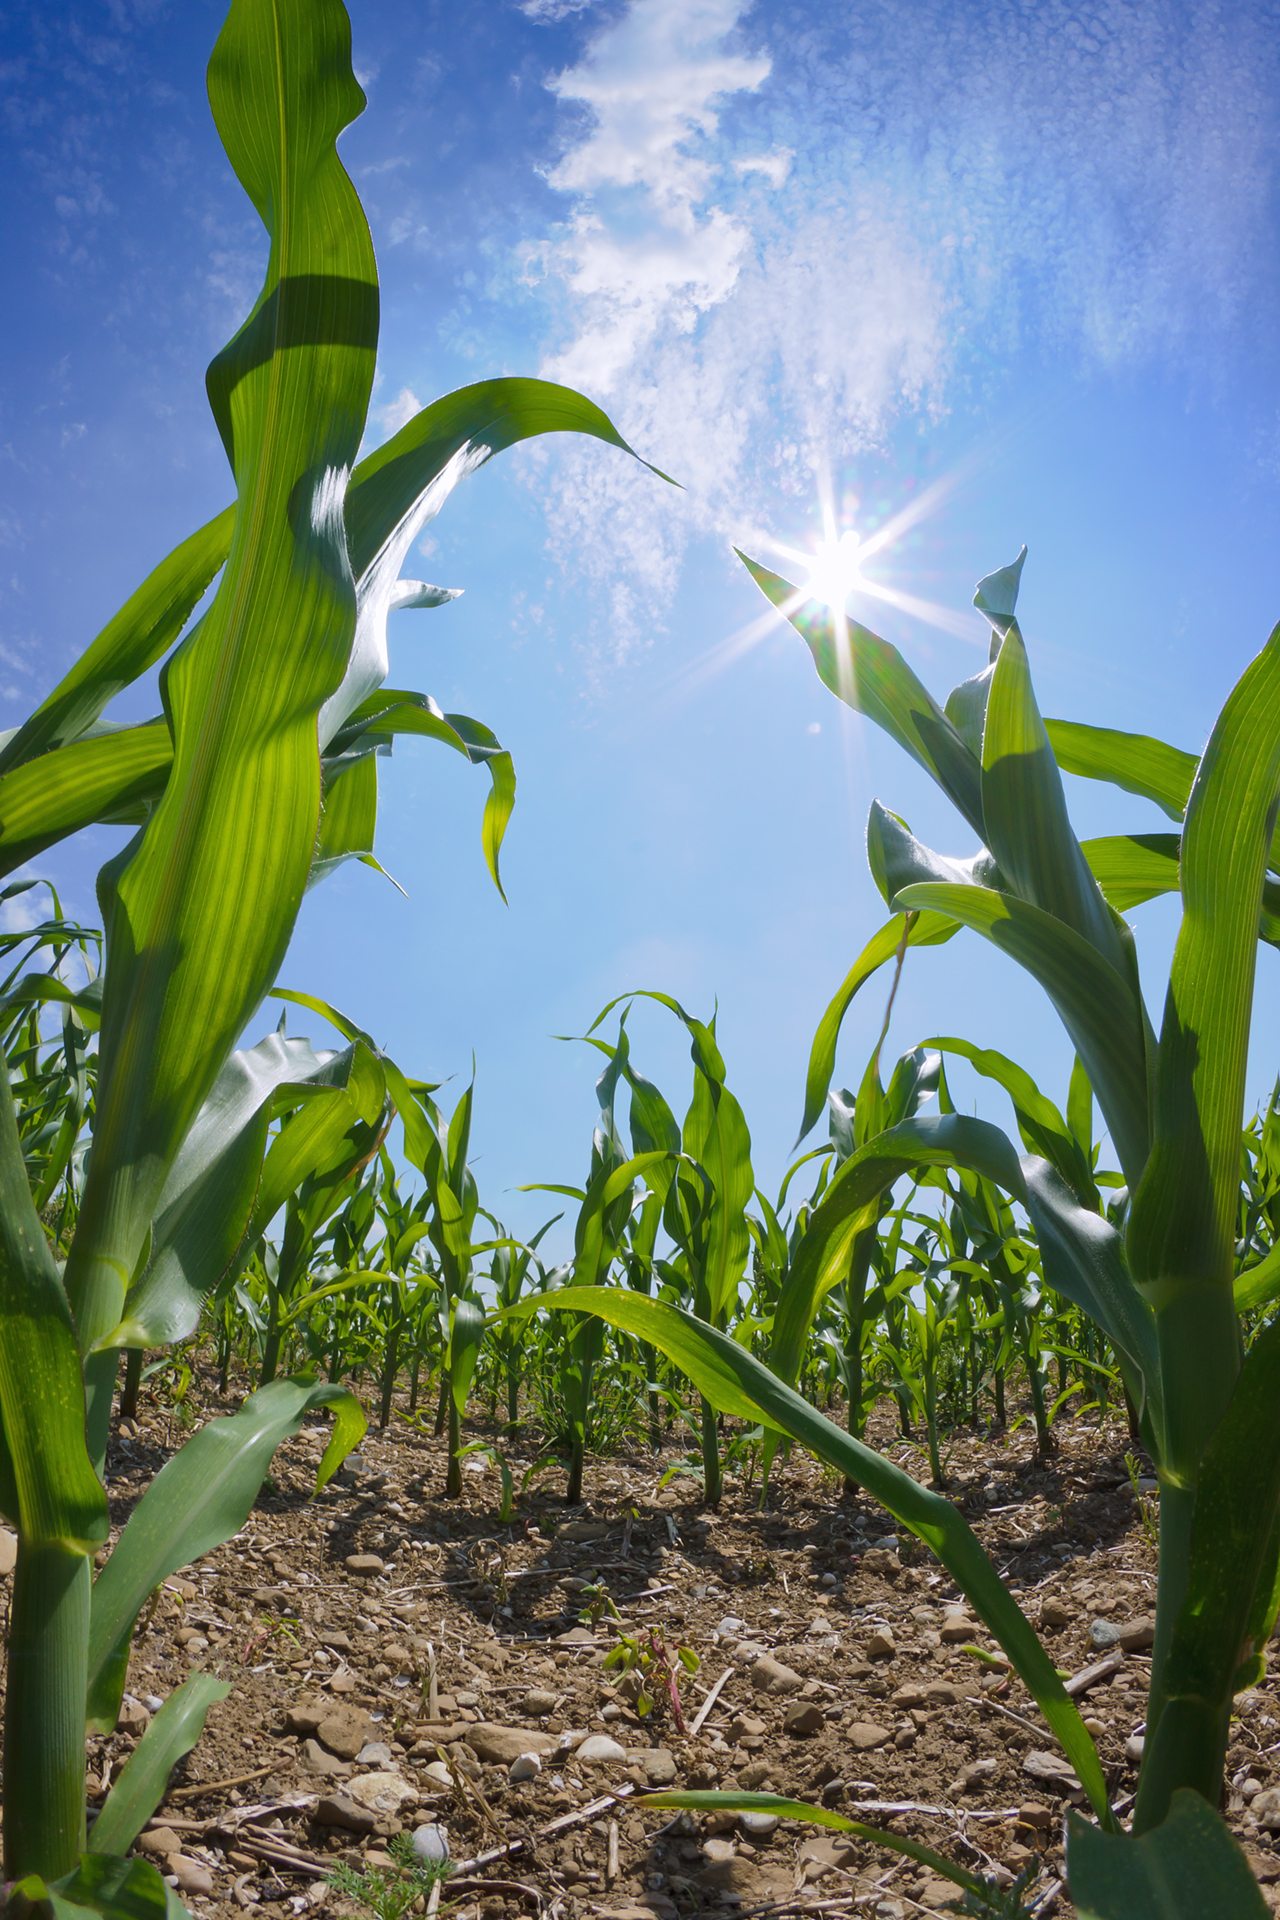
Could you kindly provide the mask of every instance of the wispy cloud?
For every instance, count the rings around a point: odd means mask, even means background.
[[[870,0],[853,14],[811,0],[788,12],[786,35],[769,33],[778,16],[734,0],[634,0],[591,33],[576,64],[547,80],[564,107],[564,146],[545,176],[565,198],[564,217],[524,254],[527,273],[549,308],[545,372],[581,385],[612,407],[629,438],[687,485],[677,513],[606,459],[577,458],[551,500],[555,542],[567,552],[600,554],[615,629],[663,604],[690,529],[728,531],[777,516],[780,493],[810,497],[815,462],[838,464],[881,440],[895,421],[992,396],[1010,359],[1024,351],[1090,373],[1161,357],[1205,384],[1270,251],[1278,147],[1270,106],[1280,73],[1272,10],[1174,14],[1158,0],[1035,0],[963,11],[941,0],[905,10],[893,0]]]

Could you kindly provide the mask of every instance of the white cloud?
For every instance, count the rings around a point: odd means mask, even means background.
[[[583,11],[596,4],[598,0],[519,0],[520,11],[539,24],[552,24]]]
[[[392,401],[373,409],[373,416],[389,438],[419,412],[424,404],[408,385],[400,389]]]
[[[883,439],[893,421],[999,393],[1003,367],[1021,350],[1088,372],[1160,359],[1209,384],[1273,247],[1278,148],[1269,100],[1280,79],[1276,36],[1259,13],[1172,12],[1157,0],[1032,0],[957,10],[949,0],[866,0],[854,12],[800,0],[767,50],[757,44],[780,17],[739,0],[632,0],[595,30],[576,65],[548,82],[566,109],[566,144],[545,175],[565,197],[564,218],[524,252],[525,273],[549,306],[544,372],[580,385],[615,410],[622,432],[688,488],[678,500],[605,454],[577,452],[551,484],[548,515],[557,549],[593,574],[615,631],[635,637],[667,600],[689,532],[777,522],[780,496],[794,495],[807,519],[816,461],[839,464]]]

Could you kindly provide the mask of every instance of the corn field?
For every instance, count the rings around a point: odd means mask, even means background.
[[[542,379],[497,377],[446,395],[361,458],[378,338],[378,275],[364,214],[335,142],[363,105],[340,0],[233,0],[208,70],[217,133],[271,245],[260,296],[207,375],[235,498],[161,561],[0,750],[0,856],[32,924],[0,937],[6,1074],[0,1082],[0,1511],[14,1540],[5,1648],[3,1842],[7,1907],[16,1915],[173,1915],[183,1908],[145,1844],[229,1679],[196,1668],[167,1695],[109,1780],[86,1760],[127,1710],[132,1645],[173,1579],[242,1534],[282,1445],[328,1421],[315,1487],[333,1492],[366,1431],[427,1436],[442,1469],[420,1498],[433,1515],[461,1512],[481,1481],[511,1539],[549,1488],[580,1514],[596,1467],[619,1455],[661,1462],[713,1529],[726,1509],[786,1514],[809,1456],[833,1510],[876,1510],[952,1587],[1065,1781],[1065,1884],[1048,1890],[1086,1920],[1244,1920],[1270,1911],[1231,1821],[1226,1764],[1239,1697],[1263,1685],[1280,1607],[1280,1089],[1256,1112],[1246,1085],[1257,945],[1280,945],[1280,628],[1243,669],[1198,755],[1150,736],[1041,716],[1016,607],[1024,554],[977,587],[991,642],[986,666],[939,701],[892,646],[744,554],[740,558],[833,697],[874,723],[930,777],[957,818],[959,852],[935,853],[888,804],[871,807],[866,852],[885,910],[816,1024],[808,1063],[796,1060],[797,1158],[766,1192],[716,1023],[651,983],[582,1013],[583,1149],[577,1166],[527,1169],[548,1217],[527,1239],[511,1232],[471,1150],[486,1074],[446,1091],[378,1029],[376,1005],[339,1010],[281,971],[304,895],[345,860],[374,861],[380,757],[419,738],[447,746],[487,778],[481,849],[494,883],[516,789],[512,758],[484,723],[387,684],[389,612],[443,606],[450,594],[400,574],[427,520],[493,454],[548,432],[610,445],[640,486],[663,486],[590,399]],[[1121,1795],[1071,1684],[953,1496],[956,1436],[983,1432],[1048,1465],[1069,1436],[1123,1449],[1157,1561],[1143,1735],[1132,1791]],[[689,1781],[633,1795],[651,1824],[777,1820],[836,1833],[945,1882],[945,1912],[1049,1914],[1047,1881],[965,1852],[942,1816],[925,1840],[820,1799]],[[1068,1035],[1069,1083],[1046,1089],[1009,1053],[942,1029],[903,1035],[893,1001],[918,948],[980,937],[1027,971]],[[627,1710],[687,1729],[697,1653],[622,1623],[606,1662]],[[175,1443],[123,1520],[111,1505],[110,1449],[146,1404],[202,1408],[235,1401]],[[105,820],[135,831],[98,877],[99,925],[81,925],[34,870],[68,837]],[[373,1911],[448,1910],[468,1894],[424,1873],[419,1855],[334,1884]],[[1154,830],[1075,838],[1062,773],[1151,802]],[[1181,907],[1175,950],[1160,1000],[1146,998],[1131,910],[1165,894]],[[688,1084],[662,1089],[645,1072],[645,1035],[666,1024],[688,1045]],[[837,1074],[841,1030],[859,995],[884,1013],[871,1057]],[[103,719],[111,701],[158,666],[161,712],[121,726]],[[604,1577],[583,1583],[590,1626],[623,1620]],[[1004,1124],[963,1111],[960,1082],[979,1085]]]

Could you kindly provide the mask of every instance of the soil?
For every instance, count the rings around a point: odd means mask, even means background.
[[[546,1912],[565,1920],[679,1920],[694,1914],[864,1913],[885,1920],[949,1913],[956,1890],[910,1861],[794,1819],[751,1833],[731,1814],[695,1815],[627,1805],[627,1797],[660,1785],[763,1789],[818,1803],[917,1840],[981,1873],[1023,1877],[1038,1915],[1071,1913],[1060,1887],[1063,1813],[1080,1803],[1035,1706],[930,1554],[803,1454],[778,1464],[769,1507],[731,1478],[720,1513],[705,1513],[690,1479],[662,1480],[678,1455],[607,1457],[588,1466],[586,1503],[567,1509],[552,1474],[518,1499],[515,1520],[499,1523],[499,1472],[473,1457],[461,1502],[444,1501],[441,1444],[398,1418],[316,1497],[312,1485],[329,1429],[317,1422],[281,1450],[249,1522],[231,1544],[167,1583],[137,1635],[120,1731],[90,1745],[90,1800],[99,1800],[158,1701],[195,1668],[232,1682],[142,1840],[197,1916],[360,1912],[328,1879],[336,1865],[388,1870],[390,1837],[432,1824],[445,1827],[453,1872],[430,1902],[461,1920],[500,1920]],[[950,1489],[1065,1673],[1103,1668],[1079,1697],[1122,1810],[1133,1788],[1149,1661],[1142,1624],[1154,1601],[1154,1556],[1127,1470],[1122,1426],[1062,1424],[1056,1455],[1037,1464],[1029,1430],[951,1438]],[[1275,1910],[1280,1912],[1280,1853],[1266,1824],[1280,1743],[1280,1699],[1270,1683],[1239,1699],[1228,1764],[1229,1814]],[[184,1435],[174,1416],[144,1392],[139,1421],[121,1423],[109,1467],[116,1524]],[[626,1695],[633,1682],[603,1664],[625,1635],[647,1647],[651,1631],[677,1667],[681,1727],[665,1695],[642,1717]],[[923,1453],[884,1426],[872,1436],[907,1469],[925,1477]],[[622,1757],[585,1759],[575,1749],[585,1734],[616,1741]],[[539,1750],[534,1777],[512,1782],[511,1759]],[[1133,1630],[1107,1657],[1100,1623]],[[516,1480],[534,1455],[502,1442]],[[680,1648],[698,1657],[693,1675],[679,1665]]]

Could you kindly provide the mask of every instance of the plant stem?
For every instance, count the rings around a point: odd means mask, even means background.
[[[30,1545],[19,1539],[12,1594],[4,1739],[5,1877],[14,1880],[35,1872],[49,1882],[75,1869],[85,1840],[85,1701],[87,1685],[91,1568],[89,1556],[59,1544]]]
[[[723,1481],[716,1411],[704,1397],[701,1401],[701,1439],[704,1476],[704,1503],[713,1510],[718,1509],[722,1499]]]

